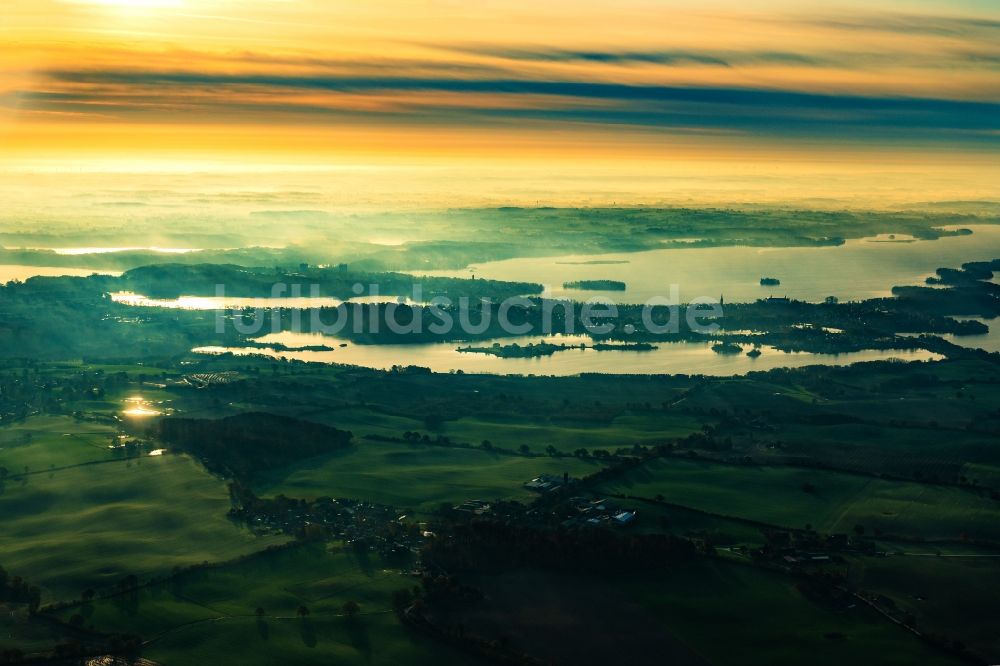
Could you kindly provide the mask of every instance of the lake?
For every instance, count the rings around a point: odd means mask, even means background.
[[[697,374],[725,376],[784,367],[800,367],[808,365],[846,365],[851,363],[896,358],[908,361],[937,359],[941,356],[922,350],[864,351],[840,354],[787,353],[767,346],[761,346],[762,355],[756,358],[739,355],[721,355],[711,350],[711,343],[676,342],[660,344],[658,349],[650,351],[596,351],[592,349],[572,349],[537,358],[501,358],[487,354],[459,352],[455,349],[468,344],[455,342],[414,344],[364,345],[349,343],[343,348],[344,340],[318,334],[283,332],[260,337],[256,342],[278,344],[291,348],[323,345],[334,347],[334,351],[307,351],[294,349],[279,352],[272,349],[203,347],[192,350],[198,353],[260,354],[303,361],[346,364],[386,370],[396,365],[416,365],[443,373],[460,370],[467,373],[569,376],[584,373],[643,374]],[[485,347],[497,342],[503,345],[537,343],[543,340],[557,344],[575,345],[593,342],[586,336],[554,336],[546,337],[524,336],[474,342],[472,346]]]
[[[939,267],[958,267],[965,262],[1000,258],[1000,226],[978,225],[968,227],[974,234],[927,241],[889,240],[887,236],[847,241],[844,245],[825,247],[741,247],[675,248],[628,253],[514,259],[479,264],[472,268],[454,271],[423,271],[430,276],[466,277],[537,282],[549,287],[551,296],[585,300],[594,296],[618,302],[643,303],[656,296],[670,296],[669,285],[677,283],[682,303],[698,297],[723,298],[727,302],[750,302],[769,296],[782,296],[816,302],[832,295],[842,300],[859,300],[890,295],[892,286],[920,284]],[[628,284],[625,293],[562,289],[566,281],[612,279]],[[758,283],[763,276],[780,279],[780,286],[766,287]]]
[[[958,336],[951,334],[939,336],[954,344],[965,347],[982,349],[989,352],[1000,352],[1000,318],[996,318],[991,320],[979,317],[965,317],[959,318],[955,319],[979,321],[989,327],[989,332],[982,335],[974,335]]]
[[[487,263],[466,271],[435,271],[428,275],[466,277],[473,271],[477,277],[504,280],[536,281],[550,286],[550,295],[584,300],[596,296],[636,303],[670,293],[666,285],[678,283],[682,301],[700,296],[723,297],[730,302],[751,301],[774,294],[818,302],[831,294],[846,301],[890,295],[892,285],[920,284],[940,266],[960,266],[963,262],[1000,258],[1000,226],[975,225],[972,234],[926,241],[884,235],[876,238],[852,240],[835,247],[756,248],[752,247],[678,248],[640,252],[507,260]],[[457,371],[496,374],[573,375],[583,373],[732,375],[783,367],[797,367],[816,364],[839,365],[892,358],[907,360],[932,360],[939,356],[922,350],[864,351],[840,354],[786,353],[764,345],[761,356],[721,355],[711,351],[711,343],[665,343],[653,351],[599,351],[576,348],[537,358],[501,358],[489,355],[457,352],[458,342],[405,345],[360,345],[318,335],[286,332],[263,337],[259,341],[294,347],[325,345],[336,348],[332,351],[200,348],[195,351],[210,353],[262,354],[283,358],[388,369],[396,365],[417,365],[439,372]],[[342,301],[332,298],[286,298],[272,299],[197,297],[159,300],[121,291],[112,297],[120,303],[171,308],[209,309],[255,307],[299,307],[338,306]],[[562,289],[563,282],[590,279],[621,280],[629,285],[626,292],[598,292]],[[960,345],[1000,352],[1000,324],[984,336],[944,337]],[[590,343],[588,338],[555,336],[547,339],[564,344]],[[502,344],[539,342],[539,337],[498,339]],[[782,280],[779,287],[761,287],[760,277],[772,277]],[[395,299],[380,296],[355,299],[361,301],[390,301]],[[489,346],[493,340],[475,344]]]

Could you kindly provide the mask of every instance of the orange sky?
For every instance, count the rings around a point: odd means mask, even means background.
[[[675,2],[667,0],[507,2],[290,0],[6,0],[0,11],[0,168],[19,171],[66,167],[100,171],[131,164],[140,170],[224,168],[224,164],[316,166],[391,164],[517,169],[584,168],[598,181],[612,173],[673,174],[683,164],[706,179],[737,164],[787,178],[790,164],[810,173],[856,173],[859,179],[903,166],[928,176],[967,171],[968,196],[990,196],[1000,149],[1000,7],[988,1],[824,3],[822,10],[791,2]]]

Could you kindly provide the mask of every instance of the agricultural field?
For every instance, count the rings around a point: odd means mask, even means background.
[[[865,558],[850,562],[849,579],[852,583],[891,598],[896,606],[913,616],[918,626],[926,631],[948,635],[958,635],[977,653],[983,656],[1000,653],[1000,638],[997,634],[995,623],[996,590],[1000,588],[1000,573],[998,569],[996,555],[981,555],[972,554],[953,556],[924,556],[908,555],[877,559]]]
[[[407,664],[471,664],[468,657],[409,633],[397,620],[391,605],[391,592],[414,585],[415,581],[372,553],[320,543],[308,543],[257,555],[224,565],[185,572],[164,583],[153,585],[123,596],[86,603],[59,611],[66,622],[76,614],[88,628],[131,632],[147,640],[147,657],[164,664],[211,663],[272,664],[276,662],[314,664],[395,664],[406,655]],[[351,600],[360,606],[356,617],[347,617],[343,605]]]
[[[528,457],[468,449],[418,444],[404,444],[362,441],[351,450],[305,461],[258,475],[255,485],[255,492],[267,497],[283,494],[290,497],[310,499],[323,496],[352,498],[391,505],[424,513],[436,510],[443,504],[453,505],[472,499],[508,499],[529,501],[538,495],[523,488],[524,483],[542,474],[584,476],[600,469],[598,463],[572,458]]]
[[[531,420],[514,418],[467,417],[447,422],[441,431],[454,440],[475,443],[487,432],[490,443],[505,448],[516,449],[525,443],[538,453],[551,446],[564,453],[571,453],[579,448],[611,450],[636,445],[650,445],[660,443],[669,438],[682,437],[700,430],[701,424],[689,415],[669,413],[652,416],[644,414],[623,413],[610,419],[608,423],[561,421],[546,419]]]
[[[5,523],[0,538],[3,567],[42,587],[44,601],[79,597],[84,589],[111,586],[130,574],[144,577],[204,561],[226,560],[285,540],[281,537],[258,537],[226,519],[230,504],[225,482],[209,474],[200,464],[185,456],[169,454],[87,464],[52,470],[7,479],[0,495],[0,511]],[[55,447],[65,440],[58,438],[49,443]],[[44,455],[37,450],[36,459]]]
[[[953,481],[960,472],[962,465],[969,461],[995,460],[998,454],[995,440],[987,435],[961,430],[943,430],[935,428],[893,427],[883,424],[850,423],[833,425],[782,424],[776,428],[773,439],[781,441],[781,454],[802,456],[834,465],[860,470],[878,471],[904,476],[918,474],[943,481]]]
[[[953,663],[865,605],[816,594],[794,576],[748,565],[768,538],[761,524],[856,535],[859,527],[888,558],[844,551],[823,569],[863,593],[884,595],[928,630],[957,638],[978,654],[998,654],[991,635],[993,558],[998,552],[1000,505],[988,496],[998,473],[991,435],[951,424],[990,422],[989,384],[978,385],[938,425],[889,419],[892,403],[915,392],[897,384],[913,370],[905,367],[802,371],[731,379],[529,378],[394,373],[253,359],[197,358],[152,366],[38,366],[39,384],[72,383],[61,414],[42,412],[0,427],[0,466],[8,469],[0,497],[6,528],[0,536],[0,565],[42,589],[43,616],[31,618],[23,604],[7,604],[0,628],[8,644],[35,654],[82,633],[111,631],[142,636],[142,656],[163,664],[222,661],[234,653],[241,663],[470,663],[470,657],[399,623],[391,608],[392,591],[419,583],[367,545],[385,543],[380,520],[395,532],[400,515],[436,528],[456,515],[443,509],[470,500],[516,500],[554,526],[567,518],[566,498],[547,498],[526,490],[522,484],[542,473],[583,479],[612,468],[572,492],[590,497],[625,495],[619,505],[639,511],[634,524],[610,529],[627,539],[672,536],[714,546],[714,557],[629,575],[610,567],[592,574],[526,568],[455,575],[487,591],[493,601],[468,617],[469,623],[544,656],[550,644],[591,656],[627,642],[646,654],[671,655],[679,663],[792,663],[798,654],[815,654],[817,663],[842,663],[857,654],[872,655],[871,664]],[[212,419],[259,411],[298,419],[274,439],[283,452],[304,444],[309,421],[353,432],[352,441],[337,452],[216,476],[200,460],[159,441],[158,421],[172,416]],[[265,552],[266,547],[308,537],[295,513],[324,507],[323,496],[373,503],[374,528],[360,537],[338,521],[316,539]],[[244,483],[263,503],[241,517],[273,535],[262,538],[231,519],[228,482]],[[939,365],[953,385],[933,391],[953,393],[978,367]],[[599,625],[617,638],[605,644],[552,639],[594,631]],[[230,372],[228,381],[194,387],[181,377]],[[796,457],[831,461],[838,470],[797,466]],[[128,416],[124,411],[137,404],[167,415]],[[947,587],[964,591],[946,604],[935,603]],[[115,588],[130,574],[141,583],[132,591]],[[347,600],[361,605],[358,618],[344,617]],[[98,592],[92,603],[77,601],[88,587]],[[503,505],[514,525],[526,516]],[[110,448],[124,441],[137,443],[127,450]],[[586,612],[587,597],[604,600]],[[909,480],[878,477],[887,470]],[[569,455],[582,448],[598,457]]]
[[[317,413],[314,409],[295,409],[287,411],[290,415],[353,432],[359,439],[368,436],[399,438],[404,432],[421,430],[426,427],[422,420],[403,415],[390,413],[375,406],[366,405],[364,406],[347,406]]]
[[[653,461],[600,485],[600,490],[610,494],[654,498],[725,516],[732,516],[790,528],[810,527],[824,533],[853,532],[858,525],[868,531],[931,539],[959,540],[968,537],[996,540],[1000,535],[1000,505],[970,490],[880,479],[867,476],[820,470],[764,466],[738,465],[670,458]]]
[[[806,583],[744,565],[717,561],[682,563],[640,575],[619,574],[612,571],[588,574],[543,572],[529,569],[466,576],[464,580],[487,593],[485,602],[440,611],[447,622],[458,622],[483,636],[506,635],[515,647],[560,663],[611,663],[617,655],[627,663],[696,665],[734,663],[766,666],[777,663],[795,663],[795,655],[810,654],[809,664],[837,666],[851,660],[852,655],[865,654],[864,663],[881,666],[919,664],[949,665],[962,663],[918,642],[903,628],[879,620],[876,612],[850,596],[833,597],[816,593]],[[756,630],[757,622],[768,629],[766,634]],[[746,617],[761,615],[753,624]]]
[[[995,487],[1000,486],[1000,465],[993,465],[970,463],[963,466],[961,470],[962,475],[976,483],[989,487]]]
[[[716,546],[725,547],[737,544],[744,545],[763,545],[764,537],[760,527],[734,519],[724,518],[694,510],[684,509],[674,505],[667,506],[650,502],[641,502],[632,507],[638,510],[638,520],[632,528],[633,533],[644,534],[666,533],[688,538],[702,539]]]
[[[66,416],[45,415],[33,417],[24,421],[0,428],[0,467],[6,468],[9,476],[45,472],[55,469],[85,464],[108,462],[120,458],[111,447],[119,442],[117,428],[106,424],[87,422],[82,423]]]
[[[773,573],[721,562],[706,562],[627,582],[622,587],[639,603],[658,618],[671,633],[713,663],[769,666],[776,663],[801,663],[801,655],[808,655],[809,664],[837,666],[857,661],[862,654],[863,663],[874,665],[948,665],[962,662],[925,647],[903,628],[880,620],[873,610],[850,599],[823,598],[811,593],[802,585]],[[720,635],[728,636],[724,642],[719,640]]]

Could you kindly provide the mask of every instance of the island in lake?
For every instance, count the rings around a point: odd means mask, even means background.
[[[743,350],[741,346],[737,344],[729,342],[720,342],[712,345],[712,350],[717,353],[725,355],[738,354],[742,353]]]
[[[490,355],[502,358],[532,358],[552,355],[556,352],[574,349],[582,350],[588,348],[597,351],[649,351],[656,350],[657,346],[647,343],[597,343],[589,347],[583,343],[575,345],[559,344],[553,344],[542,341],[536,344],[520,345],[516,343],[505,345],[494,343],[488,347],[475,347],[471,346],[457,348],[456,351],[464,353],[477,353]]]
[[[334,351],[333,347],[323,344],[299,346],[291,346],[277,342],[268,342],[268,343],[252,340],[248,340],[243,343],[246,348],[263,349],[269,349],[275,352],[306,351],[324,352],[329,351]],[[339,346],[345,347],[346,343]]]
[[[569,289],[588,290],[611,291],[625,291],[627,287],[625,282],[610,280],[582,280],[580,281],[573,281],[564,283],[562,288]]]
[[[591,348],[597,351],[652,351],[658,349],[658,346],[647,343],[640,342],[638,343],[596,343]]]

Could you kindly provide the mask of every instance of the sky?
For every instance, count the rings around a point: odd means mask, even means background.
[[[383,182],[370,193],[400,189],[475,202],[502,191],[504,201],[593,201],[595,191],[638,202],[696,198],[805,199],[996,199],[1000,168],[1000,4],[993,0],[870,0],[863,2],[596,0],[446,0],[5,0],[0,8],[0,169],[46,186],[56,174],[159,174],[336,173],[352,169],[362,183]]]

